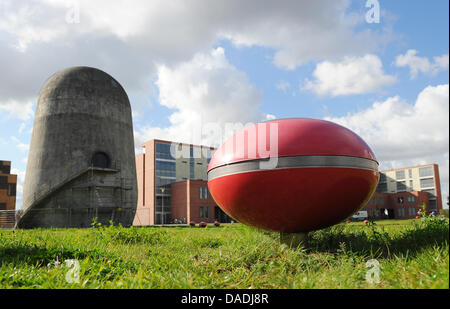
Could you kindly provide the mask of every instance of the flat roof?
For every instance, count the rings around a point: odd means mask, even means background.
[[[393,171],[404,170],[408,169],[424,167],[429,166],[438,166],[438,164],[432,163],[428,164],[426,164],[414,166],[398,168],[385,170],[379,171],[382,172],[386,172]]]
[[[152,142],[158,142],[170,144],[174,143],[175,144],[190,146],[194,147],[207,148],[211,150],[216,150],[216,148],[208,146],[201,145],[197,145],[185,143],[176,142],[174,141],[170,141],[158,139],[152,139],[148,141],[141,145],[141,147],[145,147],[146,144]]]

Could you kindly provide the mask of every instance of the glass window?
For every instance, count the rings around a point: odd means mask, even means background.
[[[399,217],[403,217],[405,214],[405,209],[403,208],[399,208],[398,211],[398,215]]]
[[[7,189],[8,185],[8,177],[6,176],[0,176],[0,189]]]
[[[5,174],[10,174],[10,172],[11,166],[7,165],[5,165],[1,162],[3,161],[0,161],[0,172],[4,173]]]
[[[14,183],[9,183],[8,186],[8,194],[6,195],[11,196],[16,196],[16,184]]]
[[[162,217],[160,213],[156,213],[155,216],[155,224],[162,224]]]
[[[380,177],[379,182],[382,183],[386,182],[386,174],[382,173],[380,173]]]
[[[205,218],[205,219],[209,218],[209,206],[200,206],[200,218]]]
[[[208,197],[208,188],[206,187],[200,187],[200,199],[207,199]]]
[[[408,196],[408,202],[415,202],[415,196]]]
[[[173,158],[170,151],[171,145],[172,144],[156,142],[155,145],[156,158],[172,160],[176,159],[174,157]],[[180,144],[179,147],[182,147]]]
[[[194,179],[195,177],[195,167],[194,163],[195,163],[193,155],[193,147],[190,147],[190,179]]]
[[[434,187],[434,178],[426,178],[424,179],[420,179],[420,184],[421,188],[425,188]]]
[[[396,183],[397,187],[397,191],[400,192],[406,191],[406,181],[401,181]]]
[[[399,180],[401,179],[405,179],[405,170],[399,170],[401,171],[396,171],[396,179]]]
[[[376,192],[382,193],[387,192],[387,183],[385,182],[383,183],[379,183],[377,187]]]
[[[422,177],[433,176],[433,170],[432,166],[429,166],[425,167],[419,168],[419,177]]]
[[[437,205],[436,200],[430,200],[429,203],[429,209],[431,210],[435,210],[437,209]]]
[[[175,161],[161,161],[157,159],[156,161],[155,159],[155,186],[157,187],[164,186],[176,181],[176,165]]]
[[[409,180],[409,184],[410,190],[412,190],[414,186],[413,185],[413,180]]]
[[[399,204],[403,204],[404,202],[404,198],[403,197],[399,197],[398,196],[397,201]]]

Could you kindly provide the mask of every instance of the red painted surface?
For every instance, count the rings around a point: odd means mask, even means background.
[[[236,174],[215,178],[208,182],[211,194],[218,205],[230,216],[242,223],[269,230],[285,232],[305,232],[320,229],[338,223],[353,214],[366,204],[374,192],[378,183],[379,173],[365,169],[328,167],[297,168],[262,170]],[[228,139],[215,153],[207,170],[231,163],[266,157],[267,155],[255,153],[254,148],[259,149],[261,142],[268,149],[271,144],[270,137],[271,124],[276,125],[277,157],[307,155],[334,155],[358,157],[376,160],[371,148],[357,135],[344,127],[328,121],[309,119],[284,119],[265,122],[245,129]]]
[[[278,157],[304,155],[337,155],[361,157],[371,159],[376,161],[375,155],[370,148],[360,137],[350,130],[335,123],[323,120],[295,118],[297,119],[285,119],[269,121],[257,124],[249,127],[229,138],[216,152],[212,158],[208,167],[208,171],[215,167],[235,162],[268,157],[262,152],[257,151],[259,147],[269,149],[271,144],[270,135],[273,125],[277,126],[278,137],[277,146]],[[265,132],[265,140],[263,135],[259,132]]]
[[[323,228],[338,223],[357,211],[367,203],[376,188],[379,176],[377,172],[362,169],[340,168],[297,168],[291,169],[268,170],[231,175],[214,179],[208,183],[210,191],[218,205],[230,216],[242,223],[269,230],[287,232],[305,232]]]

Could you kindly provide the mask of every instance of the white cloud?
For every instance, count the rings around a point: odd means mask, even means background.
[[[30,144],[26,144],[21,141],[16,137],[15,136],[11,136],[11,138],[14,142],[15,143],[17,148],[18,148],[22,151],[24,152],[28,152]]]
[[[22,122],[19,128],[18,132],[21,134],[24,130],[26,127],[26,123],[24,122]]]
[[[449,54],[445,54],[441,56],[437,56],[432,59],[434,59],[434,63],[438,70],[448,70],[449,66]]]
[[[271,114],[266,114],[266,120],[273,120],[277,118],[275,115]]]
[[[449,55],[447,54],[438,57],[434,57],[434,62],[430,62],[429,58],[417,56],[417,51],[413,49],[409,49],[404,55],[398,55],[395,62],[396,66],[401,67],[409,67],[410,71],[410,75],[411,79],[417,78],[419,72],[433,75],[439,72],[444,70],[448,70],[449,64]]]
[[[243,2],[239,0],[219,1],[193,0],[188,3],[183,0],[164,1],[160,0],[146,1],[133,1],[133,6],[124,0],[114,2],[103,0],[92,1],[82,0],[37,0],[33,1],[17,0],[2,0],[0,14],[0,35],[2,39],[0,46],[0,66],[5,74],[0,75],[0,102],[15,100],[19,103],[35,98],[44,82],[50,75],[67,67],[77,65],[89,65],[105,70],[121,82],[128,92],[148,95],[151,81],[158,72],[158,64],[170,66],[189,61],[196,53],[207,53],[214,44],[225,38],[238,45],[266,47],[274,51],[273,63],[280,68],[293,69],[308,61],[372,51],[377,47],[379,34],[360,27],[365,25],[364,21],[354,17],[349,8],[349,0],[329,0],[307,1],[287,0],[283,1],[251,0]],[[74,8],[74,4],[79,4],[80,23],[70,23],[66,21],[67,16]]]
[[[17,175],[17,179],[16,196],[16,210],[21,209],[22,207],[23,188],[25,177],[25,171],[20,170],[16,168],[11,168],[11,174],[13,174]]]
[[[183,63],[173,68],[161,65],[158,70],[158,78],[156,83],[159,88],[159,98],[161,105],[173,109],[173,113],[169,116],[170,126],[165,128],[157,127],[146,127],[135,131],[136,146],[140,146],[143,142],[155,138],[183,142],[199,143],[214,146],[219,146],[224,138],[220,132],[206,130],[209,129],[219,129],[223,131],[226,124],[239,122],[245,124],[249,122],[258,122],[275,116],[262,113],[259,109],[262,99],[260,91],[250,83],[245,73],[238,70],[227,61],[223,49],[219,47],[206,54],[197,54],[191,61]],[[200,135],[202,129],[205,130],[203,136]]]
[[[287,91],[291,86],[289,82],[282,80],[280,81],[276,84],[276,88],[284,92],[285,94]]]
[[[4,110],[9,113],[8,114],[9,117],[17,118],[25,121],[30,119],[33,115],[33,102],[29,100],[24,101],[20,101],[11,99],[3,102],[0,101],[0,110]]]
[[[333,96],[368,93],[373,92],[386,85],[391,85],[396,81],[396,77],[390,75],[386,75],[383,71],[381,59],[374,55],[369,54],[362,57],[346,57],[343,61],[334,62],[326,61],[319,63],[313,73],[314,81],[307,80],[303,90],[311,91],[318,95],[329,95]]]
[[[341,117],[326,117],[325,119],[338,123],[356,132],[370,145],[380,163],[380,168],[385,169],[410,166],[428,163],[437,163],[440,167],[441,185],[444,197],[449,194],[449,188],[449,84],[434,86],[428,86],[419,94],[414,105],[409,104],[397,96],[389,98],[383,102],[376,102],[368,109]]]

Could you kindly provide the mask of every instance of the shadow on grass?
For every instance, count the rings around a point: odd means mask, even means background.
[[[449,241],[449,228],[448,221],[437,219],[430,219],[416,225],[407,227],[406,230],[395,233],[390,233],[376,226],[370,226],[360,229],[351,231],[340,225],[331,227],[323,230],[312,232],[308,235],[308,239],[305,245],[305,249],[309,252],[343,253],[381,258],[390,258],[394,255],[398,256],[403,255],[413,256],[430,247],[448,245]]]
[[[11,263],[16,265],[17,264],[23,263],[39,267],[43,267],[50,263],[54,263],[56,261],[62,262],[67,259],[83,259],[87,257],[97,257],[102,256],[98,250],[82,251],[79,249],[55,248],[48,248],[35,245],[30,245],[28,246],[20,244],[21,245],[13,245],[0,247],[0,266]]]

